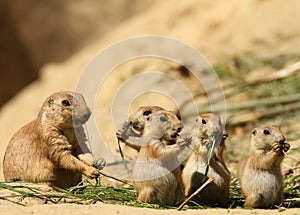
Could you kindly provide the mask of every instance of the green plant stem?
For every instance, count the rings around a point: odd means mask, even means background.
[[[120,144],[120,140],[119,139],[117,140],[118,146],[122,160],[127,174],[129,174],[129,170],[127,162],[124,155]]]

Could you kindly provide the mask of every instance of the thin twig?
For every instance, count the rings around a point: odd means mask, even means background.
[[[125,157],[120,144],[120,140],[118,138],[118,142],[117,140],[119,150],[123,163],[125,167],[126,173],[129,174],[129,170],[126,159],[125,158]]]
[[[215,147],[216,139],[215,140],[214,136],[213,136],[210,138],[213,142],[208,154],[208,158],[205,171],[204,178],[208,178],[207,175],[209,170],[210,164],[211,158],[212,160],[213,151]]]
[[[102,172],[100,172],[100,174],[108,178],[110,178],[117,181],[121,182],[125,184],[132,185],[126,181],[122,180],[112,176],[106,174]]]
[[[212,178],[208,178],[206,182],[192,194],[177,208],[177,210],[181,210],[191,199],[200,193],[202,189],[204,189],[207,185],[211,183],[215,180],[214,177],[210,177]]]
[[[17,204],[22,206],[26,206],[27,205],[20,202],[14,201],[6,197],[2,196],[0,196],[0,199],[11,202],[15,204]]]

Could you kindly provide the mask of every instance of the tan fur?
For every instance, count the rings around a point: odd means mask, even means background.
[[[87,141],[82,126],[89,118],[92,113],[87,106],[82,95],[68,91],[66,92],[57,92],[48,97],[44,103],[39,113],[37,118],[20,129],[13,137],[8,144],[4,158],[3,165],[3,171],[6,181],[11,181],[44,182],[52,184],[56,186],[65,187],[69,187],[78,184],[81,180],[81,175],[83,174],[91,178],[95,178],[99,176],[99,171],[93,167],[91,162],[85,158],[83,148],[78,144]]]
[[[183,199],[183,190],[181,180],[181,172],[177,158],[177,156],[181,151],[183,146],[178,143],[171,145],[167,145],[167,141],[162,141],[162,139],[170,141],[173,141],[177,139],[177,134],[182,125],[174,113],[163,111],[157,111],[151,114],[145,123],[145,127],[143,132],[141,148],[139,153],[132,173],[135,180],[134,185],[138,193],[138,200],[146,202],[168,205],[174,205]]]
[[[247,156],[240,162],[238,174],[240,179],[241,188],[242,192],[245,197],[245,207],[258,208],[269,208],[275,205],[279,205],[283,200],[283,181],[280,166],[284,156],[283,150],[285,152],[289,150],[290,146],[289,144],[285,142],[285,138],[278,127],[266,124],[258,127],[253,130],[252,133],[250,145],[250,150]]]
[[[164,111],[166,114],[167,112],[166,117],[170,117],[169,120],[171,121],[173,120],[178,121],[179,119],[178,114],[177,114],[173,111],[166,110],[161,107],[157,106],[140,106],[134,113],[129,116],[129,125],[126,121],[122,128],[123,129],[118,131],[117,134],[118,139],[125,143],[128,146],[138,151],[140,150],[139,140],[143,134],[144,130],[145,123],[152,113],[154,113],[158,111]],[[162,141],[166,141],[165,145],[166,144],[169,144],[177,142],[176,141],[177,136],[176,138],[162,139]],[[179,127],[177,132],[180,132],[181,128],[182,127]],[[173,117],[176,116],[175,118]]]
[[[230,173],[223,160],[223,153],[225,146],[225,141],[227,134],[223,132],[221,121],[219,116],[211,113],[202,114],[196,118],[193,130],[192,142],[194,145],[194,151],[192,151],[187,161],[182,173],[182,178],[185,190],[185,195],[189,196],[197,190],[205,181],[205,172],[208,159],[208,154],[213,142],[212,136],[219,145],[215,149],[211,159],[207,177],[214,177],[215,181],[204,188],[195,200],[204,203],[213,205],[216,204],[223,207],[227,206],[229,198]]]
[[[135,112],[129,116],[129,122],[132,127],[140,134],[141,134],[142,136],[145,124],[145,123],[148,117],[153,113],[157,111],[165,110],[165,109],[159,106],[140,106]]]

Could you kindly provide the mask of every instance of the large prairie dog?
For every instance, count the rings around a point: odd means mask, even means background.
[[[179,119],[178,115],[175,114],[175,112],[167,110],[159,106],[140,106],[134,113],[129,116],[129,122],[125,122],[123,125],[122,129],[117,132],[117,135],[118,139],[125,143],[128,146],[138,151],[140,150],[140,144],[139,146],[141,136],[143,135],[145,123],[152,113],[154,113],[158,111],[162,111],[166,113],[166,117],[171,121],[175,120],[175,124]],[[172,137],[168,139],[162,139],[162,141],[166,141],[166,144],[175,143],[177,138],[177,135],[176,137]],[[181,127],[178,128],[178,134],[181,130]]]
[[[217,146],[214,148],[207,175],[207,177],[215,177],[215,181],[204,188],[195,200],[204,203],[213,205],[216,204],[223,207],[227,206],[229,198],[230,173],[223,160],[222,154],[225,147],[225,142],[226,136],[224,133],[220,118],[217,114],[210,113],[199,115],[195,120],[193,131],[192,142],[194,148],[189,156],[182,173],[182,178],[185,190],[185,195],[189,196],[197,190],[206,180],[205,175],[208,159],[208,155],[214,140]]]
[[[284,156],[284,152],[288,152],[290,145],[285,142],[285,138],[278,127],[266,124],[255,128],[252,132],[249,152],[247,156],[240,162],[238,174],[240,179],[240,183],[242,192],[245,197],[245,207],[258,208],[269,208],[275,205],[281,204],[283,200],[283,182],[280,165]]]
[[[82,125],[89,119],[91,112],[87,106],[82,95],[72,92],[66,91],[55,93],[48,97],[42,106],[37,118],[23,127],[13,136],[8,145],[5,154],[3,162],[3,171],[6,182],[13,181],[40,182],[49,183],[61,187],[69,187],[78,184],[81,180],[81,175],[83,174],[91,178],[95,178],[99,176],[99,171],[93,167],[92,161],[86,159],[85,153],[88,153],[87,148],[81,142],[85,143],[86,139]]]
[[[177,155],[182,151],[183,147],[179,142],[168,146],[166,141],[162,141],[162,139],[169,140],[177,138],[179,128],[181,128],[181,121],[176,116],[164,111],[158,111],[151,114],[145,123],[140,151],[136,160],[132,174],[134,181],[135,179],[134,185],[138,193],[138,200],[146,202],[168,205],[174,205],[184,198],[181,180],[181,174],[180,165],[177,159]]]

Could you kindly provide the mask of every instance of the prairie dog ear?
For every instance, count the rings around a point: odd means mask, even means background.
[[[148,116],[153,112],[150,110],[145,110],[143,113],[144,116]]]
[[[49,107],[54,103],[54,99],[51,97],[49,98],[48,98],[47,102]]]
[[[255,128],[252,132],[252,135],[255,136],[257,132]]]

